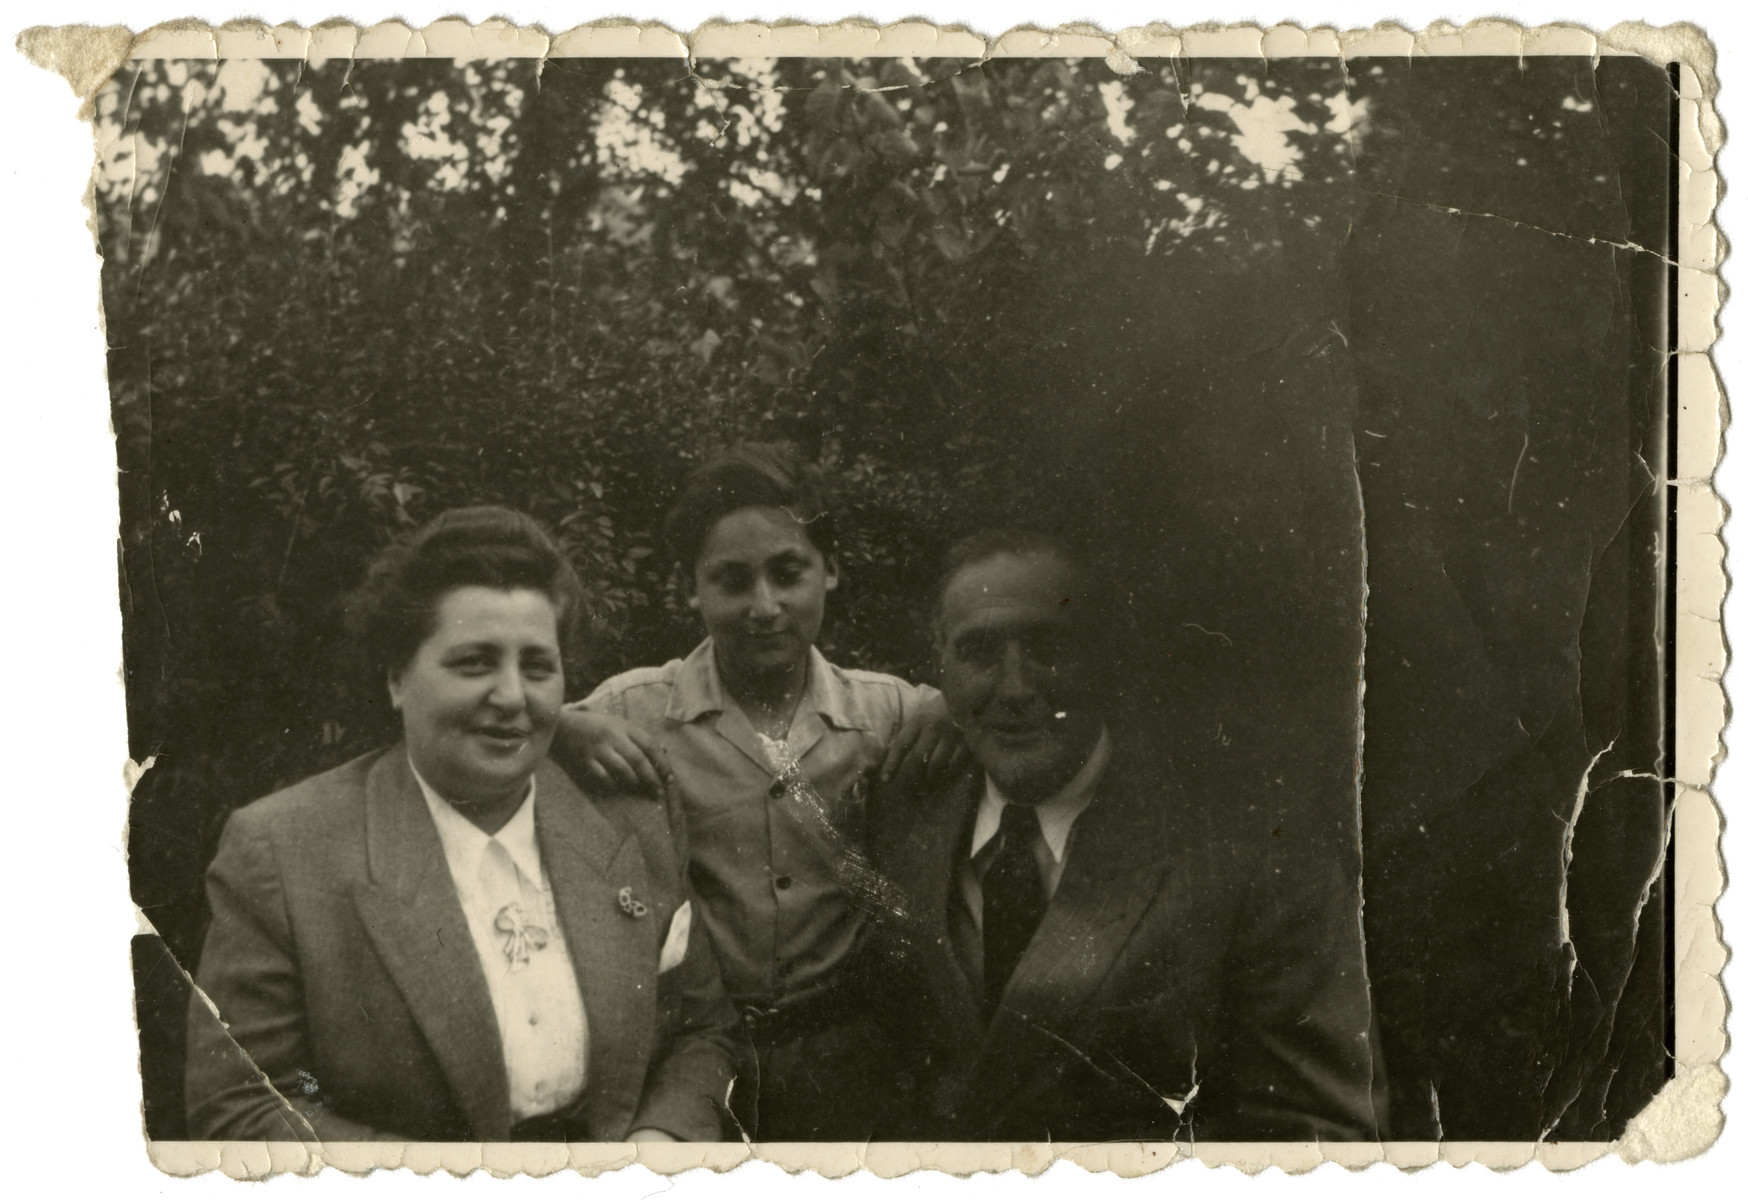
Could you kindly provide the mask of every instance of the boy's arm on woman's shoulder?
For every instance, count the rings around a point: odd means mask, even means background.
[[[649,690],[646,670],[622,673],[603,682],[587,698],[565,706],[559,717],[551,751],[554,761],[578,782],[591,787],[642,793],[659,798],[665,796],[667,772],[662,751],[653,733],[638,722],[630,696]]]
[[[627,671],[605,678],[584,698],[567,703],[564,707],[566,711],[583,711],[607,714],[623,718],[628,717],[627,706],[628,687],[641,672]]]

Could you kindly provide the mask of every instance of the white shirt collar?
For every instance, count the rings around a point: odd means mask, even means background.
[[[1087,761],[1071,780],[1055,795],[1034,806],[1044,840],[1055,863],[1063,862],[1072,826],[1080,814],[1091,802],[1110,757],[1108,731],[1101,730],[1099,738]],[[986,785],[973,828],[969,856],[974,858],[998,831],[1003,810],[1010,802],[986,774]]]
[[[537,887],[544,884],[535,826],[536,779],[531,776],[525,798],[515,813],[495,835],[488,835],[433,789],[413,766],[413,773],[434,821],[456,882],[475,880],[487,845],[494,840],[503,845],[518,869]]]

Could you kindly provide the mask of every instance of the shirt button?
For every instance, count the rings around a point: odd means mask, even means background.
[[[791,876],[787,875],[776,876],[775,885],[779,890],[786,890],[790,888],[793,881]]]
[[[785,794],[786,788],[782,781],[778,780],[773,782],[768,791],[769,796],[774,799],[782,798]]]
[[[528,1021],[529,1025],[536,1026],[540,1023],[540,1017],[538,1013],[529,1014]]]

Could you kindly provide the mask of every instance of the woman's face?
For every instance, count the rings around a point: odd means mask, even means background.
[[[437,606],[433,630],[404,667],[389,676],[390,697],[402,717],[411,760],[428,785],[463,811],[518,800],[534,768],[548,752],[564,687],[555,605],[540,591],[466,586],[447,592]]]
[[[801,667],[820,632],[827,594],[837,586],[836,570],[815,547],[803,525],[779,507],[747,507],[718,519],[703,543],[694,571],[691,605],[699,611],[714,642],[719,666],[731,684],[782,677]]]

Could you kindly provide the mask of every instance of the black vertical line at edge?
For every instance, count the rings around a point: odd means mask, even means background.
[[[1676,261],[1679,251],[1679,213],[1680,63],[1672,62],[1667,65],[1670,80],[1668,186],[1666,201],[1666,323],[1664,402],[1665,454],[1664,612],[1663,735],[1664,824],[1668,838],[1663,877],[1665,1028],[1665,1078],[1673,1077],[1675,1061],[1675,939],[1674,910],[1676,849],[1670,817],[1676,796],[1676,681],[1675,677],[1677,516],[1679,489],[1673,484],[1678,478],[1678,354],[1680,281]]]

